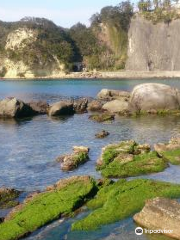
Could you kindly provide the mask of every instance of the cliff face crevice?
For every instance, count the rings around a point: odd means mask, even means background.
[[[139,71],[180,71],[180,47],[179,49],[180,41],[180,20],[174,20],[168,24],[162,23],[158,23],[154,25],[152,22],[147,20],[139,16],[134,17],[136,18],[132,18],[128,35],[128,56],[126,64],[126,70]]]

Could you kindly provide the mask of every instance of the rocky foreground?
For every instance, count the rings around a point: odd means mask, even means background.
[[[14,208],[6,217],[0,225],[0,240],[15,240],[33,232],[39,228],[53,221],[63,217],[71,216],[79,208],[86,204],[91,211],[89,215],[80,220],[77,220],[72,226],[71,230],[94,230],[105,224],[109,224],[129,217],[143,208],[145,201],[156,197],[175,198],[180,197],[180,185],[148,180],[139,179],[130,181],[120,180],[116,182],[105,180],[101,180],[97,181],[90,177],[86,176],[77,177],[62,180],[53,185],[48,187],[44,192],[33,194],[26,198],[23,203]],[[174,213],[178,217],[178,212]]]

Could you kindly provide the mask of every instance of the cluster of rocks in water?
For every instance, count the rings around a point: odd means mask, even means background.
[[[50,106],[45,102],[42,101],[38,102],[25,103],[22,101],[15,98],[10,98],[0,101],[0,117],[20,118],[33,116],[39,114],[47,114],[51,116],[72,115],[76,113],[97,112],[89,117],[91,119],[98,122],[111,121],[115,119],[115,115],[125,115],[132,116],[142,114],[180,114],[180,91],[167,85],[154,83],[147,83],[145,84],[141,84],[135,87],[132,92],[128,92],[119,90],[102,89],[98,94],[96,99],[86,98],[82,98],[75,100],[70,100],[62,101],[55,103]]]
[[[101,155],[97,162],[97,169],[106,178],[102,180],[96,180],[88,176],[78,176],[61,180],[55,184],[48,187],[45,191],[33,194],[26,198],[23,203],[19,204],[17,200],[20,192],[13,189],[0,188],[0,208],[15,208],[3,219],[1,219],[0,230],[0,240],[11,240],[19,239],[26,235],[51,222],[64,216],[69,216],[85,204],[91,210],[90,214],[74,223],[71,228],[73,230],[95,230],[103,225],[112,223],[129,217],[136,213],[133,218],[140,226],[152,229],[173,230],[166,235],[180,240],[180,203],[169,198],[180,198],[180,185],[145,179],[126,180],[123,178],[159,172],[165,170],[170,164],[180,164],[180,138],[173,138],[167,143],[163,143],[155,144],[153,149],[147,144],[139,144],[132,140],[111,144],[104,147]],[[89,117],[94,121],[101,122],[105,122],[114,120],[116,115],[163,114],[179,114],[180,104],[180,90],[161,84],[150,83],[152,84],[142,84],[135,87],[131,93],[123,91],[103,89],[97,96],[97,99],[91,99],[85,98],[69,101],[61,101],[50,106],[45,102],[37,102],[25,103],[14,98],[11,98],[0,101],[0,117],[21,118],[33,116],[39,114],[47,114],[53,117],[64,115],[72,115],[76,113],[96,112]],[[79,147],[74,147],[72,153],[58,157],[57,160],[61,165],[62,171],[71,171],[83,164],[89,159],[89,148],[81,146]],[[109,133],[104,130],[101,132],[97,133],[95,137],[100,138],[108,137]],[[115,182],[107,178],[122,178]]]

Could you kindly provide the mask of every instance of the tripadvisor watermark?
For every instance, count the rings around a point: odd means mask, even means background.
[[[143,233],[152,234],[162,234],[173,233],[173,230],[169,230],[163,229],[165,230],[160,229],[154,230],[144,229],[140,227],[137,227],[135,230],[135,234],[138,235],[142,235]]]

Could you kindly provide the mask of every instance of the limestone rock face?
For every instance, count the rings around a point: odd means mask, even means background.
[[[128,37],[129,42],[128,49],[128,56],[126,64],[126,70],[137,71],[180,71],[180,51],[179,47],[180,37],[180,32],[176,30],[180,28],[180,20],[175,20],[168,24],[162,23],[153,24],[152,21],[149,21],[140,16],[135,16],[137,17],[131,19],[130,30],[129,28]]]
[[[16,99],[17,98],[7,98],[9,99],[5,99],[1,101],[0,102],[0,117],[15,118],[29,117],[34,115],[37,113],[28,105],[21,101]]]
[[[167,85],[155,83],[144,83],[146,84],[141,84],[136,86],[133,90],[131,94],[130,102],[130,107],[131,107],[133,111],[141,111],[162,110],[176,110],[180,108],[180,91]]]
[[[74,112],[73,103],[71,102],[65,101],[61,101],[56,103],[55,103],[50,107],[49,111],[49,115],[52,116],[68,115],[70,115],[74,114]]]
[[[105,89],[103,89],[98,93],[97,98],[103,100],[110,100],[122,98],[127,98],[127,100],[130,96],[130,93],[125,91],[117,90]]]
[[[177,201],[163,198],[154,198],[156,199],[149,200],[147,201],[145,206],[142,211],[134,216],[134,220],[140,225],[151,230],[172,230],[172,232],[166,232],[165,235],[176,239],[180,239],[180,205]]]
[[[129,105],[128,101],[127,101],[123,99],[119,100],[121,99],[117,100],[115,100],[108,102],[107,103],[103,105],[102,109],[112,113],[123,113],[128,112],[129,106]]]

